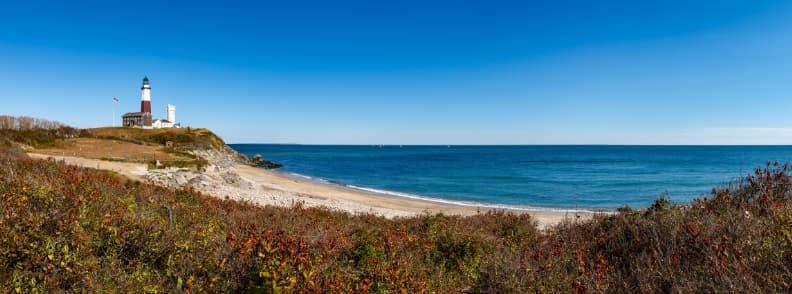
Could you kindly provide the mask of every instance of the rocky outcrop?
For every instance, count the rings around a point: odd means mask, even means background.
[[[191,154],[209,161],[209,166],[199,170],[187,168],[176,168],[152,169],[143,177],[156,184],[172,188],[176,188],[191,187],[200,191],[216,195],[228,196],[235,199],[248,198],[246,194],[254,194],[255,189],[253,183],[244,179],[231,168],[239,164],[247,164],[248,158],[240,154],[229,147],[226,146],[222,149],[199,149],[190,151]]]
[[[250,161],[250,165],[257,167],[262,167],[268,169],[276,169],[282,167],[283,165],[263,159],[262,155],[258,154],[256,154]]]
[[[201,172],[192,169],[180,168],[170,168],[151,170],[144,176],[145,179],[159,185],[174,188],[192,187],[200,191],[222,195],[227,195],[236,191],[243,190],[253,190],[254,187],[252,183],[244,179],[230,168],[222,168],[218,166],[213,166]]]
[[[249,160],[247,157],[239,153],[227,146],[225,146],[221,149],[216,149],[212,148],[208,149],[198,149],[190,151],[190,153],[196,156],[207,160],[210,164],[218,167],[225,168],[230,167],[236,164],[246,164]]]

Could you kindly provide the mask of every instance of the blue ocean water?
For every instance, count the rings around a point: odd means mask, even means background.
[[[412,197],[424,197],[454,202],[525,207],[574,209],[611,209],[626,205],[636,208],[646,207],[661,195],[666,195],[674,201],[683,203],[706,194],[714,187],[747,174],[757,167],[762,167],[769,161],[789,162],[792,158],[792,146],[359,146],[236,144],[231,147],[246,155],[262,154],[265,159],[284,164],[280,172],[293,175],[326,180],[332,183],[382,193]]]

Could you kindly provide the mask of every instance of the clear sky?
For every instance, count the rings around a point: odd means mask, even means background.
[[[792,144],[792,1],[499,1],[183,1],[4,1],[0,10],[0,114],[27,115],[56,120],[79,127],[107,126],[112,123],[112,96],[120,99],[115,115],[139,109],[141,78],[150,76],[155,117],[165,117],[165,103],[176,104],[178,121],[190,126],[211,128],[232,143],[409,144]]]

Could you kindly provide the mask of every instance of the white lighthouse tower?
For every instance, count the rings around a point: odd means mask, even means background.
[[[143,82],[141,89],[142,93],[141,94],[141,112],[146,113],[151,113],[151,99],[149,79],[146,77],[144,77]]]
[[[143,82],[141,89],[141,101],[140,112],[133,112],[127,113],[122,116],[123,126],[128,127],[152,128],[153,119],[151,112],[151,103],[150,88],[149,79],[146,77],[144,77]]]
[[[167,120],[170,122],[175,124],[176,122],[176,109],[174,105],[168,104],[166,106],[166,116],[167,116],[166,120]]]

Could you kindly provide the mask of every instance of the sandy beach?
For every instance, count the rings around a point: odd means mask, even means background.
[[[157,170],[149,170],[145,164],[122,162],[115,162],[68,156],[55,156],[28,152],[29,157],[43,159],[50,158],[74,165],[112,171],[136,180],[150,181],[157,184],[174,188],[190,186],[204,193],[217,197],[248,201],[261,205],[291,206],[299,202],[308,207],[321,207],[353,213],[370,213],[387,217],[407,217],[425,213],[440,213],[458,215],[473,215],[490,209],[439,203],[373,194],[294,178],[272,171],[240,164],[214,164],[201,174],[190,170],[173,168]],[[549,211],[513,211],[517,213],[528,213],[536,219],[540,227],[555,224],[565,219],[586,219],[592,217],[591,212],[569,212]]]

